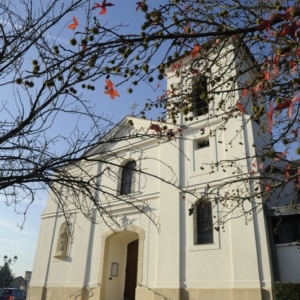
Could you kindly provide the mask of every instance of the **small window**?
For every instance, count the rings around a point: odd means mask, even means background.
[[[295,242],[299,240],[300,240],[300,215],[295,214],[295,215],[282,216],[274,217],[273,216],[272,221],[274,236],[275,244],[279,244]]]
[[[120,194],[123,195],[133,193],[135,190],[135,173],[136,163],[135,161],[131,161],[124,165],[122,172],[121,179],[121,183]]]
[[[195,143],[196,149],[200,149],[204,148],[209,147],[209,138],[202,138],[200,139],[195,141]]]
[[[212,211],[212,207],[211,202],[204,202],[204,201],[199,203],[194,211],[195,225],[195,244],[201,245],[202,244],[207,244],[212,243],[214,242],[213,237],[213,224]]]
[[[197,76],[199,77],[194,77],[192,81],[192,96],[194,107],[194,114],[195,116],[199,116],[204,115],[208,113],[208,105],[207,98],[208,94],[207,83],[207,77],[203,76]]]

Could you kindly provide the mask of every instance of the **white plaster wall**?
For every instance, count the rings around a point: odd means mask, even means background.
[[[40,227],[39,237],[38,240],[35,256],[31,280],[30,284],[33,286],[44,286],[47,281],[47,271],[49,267],[51,261],[52,249],[53,237],[53,233],[55,229],[55,218],[48,218],[46,219],[42,219]]]
[[[155,288],[249,288],[270,287],[271,277],[264,217],[260,214],[246,225],[243,217],[228,221],[225,225],[225,232],[214,233],[219,245],[211,248],[199,246],[198,250],[192,247],[190,220],[188,213],[189,203],[182,199],[183,193],[171,185],[175,184],[183,188],[204,190],[207,182],[215,180],[216,184],[224,178],[232,176],[230,171],[223,172],[221,167],[216,168],[214,173],[209,174],[210,168],[204,164],[225,159],[235,159],[244,156],[246,152],[253,156],[255,149],[252,145],[254,140],[261,146],[264,138],[257,138],[250,122],[246,127],[246,132],[236,135],[236,131],[244,124],[248,116],[241,116],[231,119],[226,126],[227,130],[220,135],[210,138],[210,146],[203,149],[195,150],[194,141],[203,137],[200,132],[200,128],[206,128],[206,134],[221,123],[221,119],[211,117],[208,123],[207,118],[203,116],[192,122],[184,132],[184,140],[178,139],[169,143],[160,143],[155,139],[146,142],[138,141],[131,143],[124,141],[109,146],[109,150],[117,151],[117,156],[109,161],[118,165],[127,159],[147,158],[139,161],[139,168],[168,181],[164,182],[150,176],[139,175],[136,191],[134,195],[135,199],[149,204],[154,216],[159,217],[160,233],[145,215],[126,210],[129,206],[121,204],[113,199],[99,195],[101,201],[109,201],[112,215],[118,217],[125,214],[135,225],[145,230],[145,238],[143,264],[143,284]],[[77,221],[80,226],[75,226],[74,242],[71,246],[69,258],[62,260],[53,258],[58,236],[58,229],[62,221],[62,216],[43,219],[32,280],[32,285],[42,285],[46,281],[48,286],[91,286],[99,284],[102,236],[109,230],[103,220],[96,227],[87,221],[79,213]],[[110,241],[108,263],[110,272],[111,262],[119,262],[119,276],[107,281],[106,300],[122,299],[125,278],[124,273],[126,257],[125,248],[131,238],[122,240],[112,237]],[[112,175],[101,178],[100,186],[118,196],[118,178]],[[242,170],[248,173],[251,162],[245,160],[240,162]],[[181,79],[170,75],[168,83],[168,87]],[[146,121],[139,121],[136,126],[144,126],[146,132],[150,123]],[[55,212],[55,205],[48,202],[47,212]],[[91,165],[91,172],[98,172],[98,165]],[[233,139],[232,148],[227,144]],[[107,165],[100,165],[100,172]],[[205,167],[205,171],[200,170],[201,165]],[[183,124],[181,115],[178,122]],[[49,258],[48,265],[44,255]],[[114,167],[114,171],[118,171],[118,167]],[[123,196],[125,200],[131,199]],[[231,217],[236,217],[235,212]]]

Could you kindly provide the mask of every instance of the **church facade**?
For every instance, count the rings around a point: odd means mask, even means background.
[[[77,210],[72,211],[78,225],[68,229],[64,214],[51,199],[51,193],[46,209],[43,213],[33,272],[28,295],[29,300],[79,299],[116,300],[126,299],[149,300],[167,299],[174,300],[261,300],[271,299],[275,280],[290,281],[286,276],[292,276],[292,281],[300,281],[295,272],[290,273],[288,264],[283,258],[287,253],[283,246],[278,250],[270,232],[268,218],[262,209],[256,212],[246,225],[244,218],[238,218],[239,211],[230,211],[227,223],[221,224],[217,222],[227,212],[221,204],[208,201],[204,206],[199,202],[189,214],[189,210],[196,199],[193,195],[205,195],[208,188],[218,187],[233,175],[217,165],[211,173],[210,163],[220,161],[235,161],[242,157],[246,160],[240,162],[241,171],[250,173],[252,161],[247,161],[244,155],[254,156],[258,148],[263,147],[265,137],[257,136],[258,125],[249,121],[250,115],[234,112],[235,117],[230,119],[221,135],[209,134],[223,122],[217,115],[217,107],[222,98],[221,94],[208,104],[196,103],[195,110],[189,113],[195,118],[185,127],[184,117],[181,113],[176,124],[166,124],[176,133],[180,127],[181,135],[166,142],[149,127],[159,123],[127,116],[118,126],[119,135],[124,136],[134,132],[144,131],[152,134],[151,138],[134,140],[129,143],[125,140],[100,146],[90,152],[91,156],[103,155],[103,149],[119,154],[109,158],[109,162],[119,166],[118,176],[104,177],[100,183],[106,190],[116,194],[121,201],[112,200],[106,195],[99,195],[100,200],[105,198],[104,209],[118,221],[110,229],[104,220],[97,224],[91,223]],[[106,167],[106,163],[86,162],[86,168],[91,172],[100,172]],[[168,77],[168,89],[181,82],[182,76],[170,71]],[[231,102],[236,103],[240,96],[237,90]],[[287,249],[295,256],[297,246]],[[207,119],[208,105],[213,114]],[[228,190],[217,189],[223,196]],[[251,203],[245,203],[246,208],[251,209]],[[68,231],[72,229],[72,240]],[[244,128],[237,135],[237,129]],[[249,189],[254,188],[249,181]],[[278,267],[275,273],[274,264]],[[134,125],[128,124],[129,119]]]

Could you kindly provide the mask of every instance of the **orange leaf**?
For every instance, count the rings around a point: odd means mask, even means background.
[[[245,109],[244,108],[240,102],[238,102],[237,101],[236,106],[240,111],[242,113],[246,113]]]
[[[106,80],[105,90],[106,89],[113,89],[115,85],[113,85],[115,84],[110,81],[112,80],[107,79],[109,80]]]
[[[245,97],[247,95],[248,91],[246,88],[242,91],[241,97]]]
[[[264,79],[265,80],[269,80],[270,79],[270,75],[269,71],[265,70],[263,72],[265,76]]]
[[[75,30],[79,23],[77,18],[75,17],[73,17],[73,19],[74,23],[69,25],[68,26],[67,28]]]
[[[201,47],[200,46],[196,44],[193,49],[192,49],[190,54],[192,55],[192,59],[193,59],[199,54]]]
[[[257,97],[260,90],[261,91],[263,87],[263,84],[261,80],[256,86],[250,88],[251,91],[251,95],[255,97]]]
[[[116,97],[120,97],[120,96],[117,90],[115,90],[111,88],[110,88],[106,90],[105,93],[106,94],[110,96],[112,100],[113,99]]]
[[[268,130],[269,134],[273,135],[272,134],[273,120],[273,105],[271,101],[270,104],[270,109],[268,113],[267,114],[267,115],[269,122]]]

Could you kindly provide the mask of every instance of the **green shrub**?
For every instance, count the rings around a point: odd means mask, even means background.
[[[275,300],[300,300],[300,283],[283,283],[285,284],[280,283],[275,285]]]

